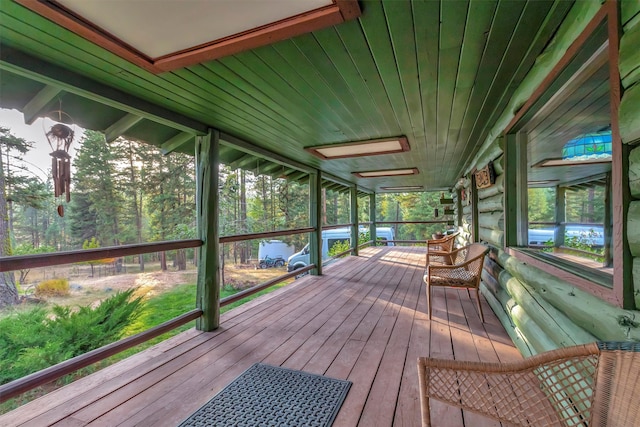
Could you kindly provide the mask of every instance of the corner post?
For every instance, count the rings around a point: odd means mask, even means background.
[[[315,269],[311,270],[311,275],[322,275],[322,210],[322,182],[321,171],[318,170],[317,172],[309,175],[310,195],[310,226],[316,230],[310,234],[310,240],[309,249],[310,255],[310,262],[316,265]]]
[[[369,209],[370,233],[370,238],[372,241],[372,246],[376,246],[377,239],[376,232],[376,194],[372,192],[369,196],[370,205]]]
[[[566,222],[566,187],[556,186],[556,197],[555,220],[556,224],[554,234],[554,247],[560,247],[564,245],[565,229],[566,227],[564,223]]]
[[[350,201],[351,233],[352,251],[352,255],[358,256],[358,240],[359,234],[358,211],[357,188],[355,185],[350,187]]]
[[[196,329],[204,331],[210,331],[218,328],[220,319],[220,274],[218,222],[219,202],[218,192],[219,158],[219,132],[211,129],[207,135],[196,137],[195,159],[196,167],[196,201],[198,237],[204,242],[199,251],[197,285],[197,298],[196,305],[203,310],[203,314],[196,322]]]

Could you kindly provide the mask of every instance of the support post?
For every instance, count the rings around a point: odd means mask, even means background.
[[[477,187],[476,182],[475,174],[471,174],[471,184],[470,193],[472,209],[472,219],[471,223],[472,231],[471,229],[472,234],[470,243],[478,242],[480,241],[479,234],[479,215],[478,204],[479,200]]]
[[[564,245],[565,227],[564,223],[566,220],[566,187],[556,186],[556,200],[555,217],[556,227],[554,233],[554,247],[560,247]]]
[[[606,176],[604,207],[603,231],[604,253],[604,261],[603,265],[606,267],[613,267],[613,260],[611,247],[612,245],[612,218],[613,218],[611,194],[612,194],[612,175],[610,171]]]
[[[358,213],[357,192],[357,188],[355,185],[350,187],[350,201],[351,233],[351,237],[352,255],[358,256],[358,242],[359,232]]]
[[[526,149],[527,141],[526,134],[522,133],[516,134],[507,134],[504,149],[505,175],[504,185],[505,205],[504,209],[505,223],[505,236],[504,243],[505,247],[516,246],[526,246],[528,243],[527,237],[528,231],[527,208],[527,153]]]
[[[376,193],[371,193],[369,197],[370,205],[369,209],[370,233],[370,238],[372,241],[372,246],[376,246],[377,239],[376,232]]]
[[[310,195],[310,226],[316,230],[310,234],[310,239],[309,250],[311,263],[317,267],[309,272],[313,275],[322,275],[322,219],[322,182],[321,171],[318,170],[317,172],[309,175]]]
[[[218,193],[219,157],[219,132],[211,129],[207,135],[196,137],[195,159],[196,167],[196,186],[197,190],[196,199],[198,237],[204,242],[199,251],[197,286],[197,307],[203,310],[203,315],[196,322],[196,329],[204,331],[210,331],[218,328],[220,319],[220,259],[218,225],[219,200]]]

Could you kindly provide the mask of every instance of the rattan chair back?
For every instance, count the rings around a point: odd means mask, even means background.
[[[640,426],[640,343],[619,342],[611,343],[602,342],[570,347],[539,354],[521,361],[503,364],[446,360],[429,358],[418,358],[418,365],[423,427],[431,427],[429,399],[433,398],[457,407],[484,415],[508,425],[523,426],[584,426]]]

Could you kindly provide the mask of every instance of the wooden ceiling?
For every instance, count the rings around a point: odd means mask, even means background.
[[[81,126],[106,132],[113,137],[123,135],[163,146],[168,151],[193,152],[193,136],[212,126],[231,138],[246,141],[259,150],[235,150],[229,143],[222,159],[229,163],[243,158],[250,169],[265,149],[302,166],[317,168],[343,180],[377,192],[382,186],[420,185],[428,189],[448,188],[453,185],[485,138],[513,94],[572,6],[571,1],[359,1],[362,14],[358,19],[237,54],[156,75],[125,60],[12,1],[3,0],[0,15],[0,107],[23,110],[27,121],[60,105]],[[411,152],[333,160],[320,160],[303,149],[310,146],[401,136],[407,136]],[[419,175],[409,177],[358,178],[351,172],[418,167]]]

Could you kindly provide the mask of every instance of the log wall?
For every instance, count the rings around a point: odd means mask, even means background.
[[[640,308],[640,48],[640,0],[623,0],[621,4],[621,20],[623,24],[623,35],[620,42],[620,59],[619,68],[624,91],[619,110],[620,132],[623,143],[630,145],[629,166],[629,182],[631,201],[627,215],[627,231],[630,249],[634,258],[633,263],[632,275],[636,308]]]
[[[474,161],[465,172],[465,176],[493,161],[497,177],[495,185],[479,190],[477,210],[480,240],[493,247],[485,262],[482,278],[481,291],[523,355],[531,355],[556,348],[599,340],[629,340],[640,341],[640,311],[620,309],[542,270],[524,263],[504,252],[504,187],[503,138],[499,137],[510,121],[571,43],[601,7],[599,1],[577,2],[558,31],[554,40],[543,53],[514,95],[507,108],[476,156]],[[636,145],[640,142],[640,48],[640,0],[621,0],[621,18],[624,31],[620,48],[620,69],[624,92],[620,107],[620,127],[623,143]],[[630,152],[629,173],[630,188],[633,199],[628,214],[628,238],[634,258],[633,273],[636,307],[640,307],[640,144]],[[463,210],[463,226],[471,223],[472,207],[467,205]]]

